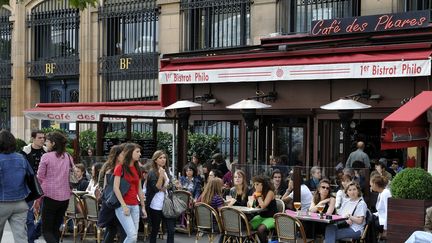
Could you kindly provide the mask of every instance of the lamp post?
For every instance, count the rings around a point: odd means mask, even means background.
[[[190,112],[190,108],[197,107],[201,106],[201,104],[185,100],[180,100],[164,108],[166,110],[175,110],[179,121],[178,137],[180,141],[180,146],[177,147],[177,152],[179,160],[177,165],[184,165],[187,160],[187,151],[186,153],[187,146],[187,142],[189,122]],[[173,149],[172,162],[173,172],[175,176],[176,171],[175,149]],[[173,129],[174,129],[173,134],[173,146],[175,143],[175,139],[176,129],[174,124]]]
[[[262,109],[269,108],[272,106],[260,102],[255,100],[243,100],[241,101],[226,107],[228,109],[239,109],[245,122],[247,131],[247,135],[249,135],[250,143],[249,153],[251,160],[249,161],[253,162],[254,156],[254,131],[256,128],[254,123],[257,118],[256,111],[258,109]]]
[[[342,127],[343,135],[343,151],[344,159],[346,160],[349,151],[350,143],[350,138],[351,126],[350,126],[355,110],[358,110],[370,108],[372,106],[350,99],[343,98],[338,100],[322,106],[319,108],[326,110],[337,110],[338,114]]]

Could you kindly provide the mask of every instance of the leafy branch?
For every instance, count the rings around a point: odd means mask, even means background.
[[[69,5],[74,8],[78,8],[78,9],[82,10],[90,6],[96,7],[98,0],[69,0]],[[0,0],[0,6],[5,5],[9,5],[9,1],[11,0]],[[21,2],[24,0],[17,0],[17,2]]]

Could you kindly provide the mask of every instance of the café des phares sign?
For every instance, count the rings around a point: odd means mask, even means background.
[[[418,11],[388,14],[355,17],[349,18],[333,19],[329,19],[312,21],[311,36],[324,36],[342,34],[361,33],[385,31],[425,27],[429,25],[430,13],[427,9],[426,11]]]

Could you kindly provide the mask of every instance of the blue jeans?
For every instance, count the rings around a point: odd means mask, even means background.
[[[137,242],[137,239],[139,223],[140,210],[138,205],[126,205],[129,209],[130,213],[128,216],[124,215],[123,208],[121,207],[115,209],[115,213],[119,221],[126,233],[126,237],[124,241],[124,243],[133,243]]]
[[[407,243],[428,243],[432,242],[432,233],[427,232],[423,231],[416,231],[404,242]]]
[[[34,201],[29,201],[28,204],[29,210],[28,210],[26,222],[27,228],[28,243],[34,243],[34,240],[38,239],[41,235],[41,222],[40,218],[36,225],[34,221],[35,220],[33,206]],[[42,205],[41,203],[41,207],[40,211],[42,209]]]
[[[333,243],[340,239],[347,238],[359,239],[361,236],[361,232],[360,230],[356,232],[351,228],[350,227],[339,229],[338,229],[336,225],[332,224],[331,224],[326,227],[325,234],[325,243]]]

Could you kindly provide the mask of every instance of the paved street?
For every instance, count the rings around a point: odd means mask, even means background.
[[[175,238],[175,242],[178,243],[184,243],[195,242],[195,235],[191,235],[189,238],[187,234],[177,233],[176,232]],[[12,243],[14,242],[12,233],[10,227],[8,223],[6,223],[6,224],[1,242],[2,243]],[[201,243],[209,242],[208,241],[207,235],[205,235],[198,241]],[[69,243],[73,242],[73,241],[72,237],[68,236],[69,237],[65,238],[63,242]],[[47,243],[42,238],[38,240],[37,239],[36,243]],[[85,241],[86,242],[95,242],[95,240],[94,239],[90,239]],[[164,240],[160,240],[159,238],[158,242],[162,242],[161,243],[166,241],[166,236],[165,236]],[[147,241],[149,240],[145,241],[141,240],[137,242],[149,242]],[[217,239],[213,242],[218,242]],[[92,237],[91,234],[90,237]]]

